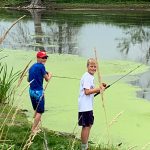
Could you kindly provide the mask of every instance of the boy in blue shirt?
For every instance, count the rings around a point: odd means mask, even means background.
[[[31,129],[33,133],[37,131],[38,131],[38,126],[41,119],[42,113],[44,113],[44,94],[43,83],[43,79],[48,82],[51,78],[52,77],[51,73],[47,72],[45,68],[45,64],[47,60],[48,57],[45,51],[39,51],[36,56],[37,58],[37,63],[33,64],[29,69],[29,71],[28,82],[32,82],[30,84],[29,93],[33,108],[35,110],[34,121],[33,126],[32,124],[32,129]]]

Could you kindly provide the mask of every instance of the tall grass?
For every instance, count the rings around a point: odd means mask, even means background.
[[[15,87],[14,88],[13,84],[18,78],[20,74],[20,71],[18,71],[14,73],[12,72],[14,72],[13,69],[14,71],[13,66],[9,72],[7,65],[8,64],[2,64],[2,62],[0,62],[0,103],[10,103],[11,96],[13,96],[13,92]]]

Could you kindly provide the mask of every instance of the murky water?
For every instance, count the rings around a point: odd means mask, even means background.
[[[76,11],[72,12],[65,11],[63,12],[59,12],[43,11],[39,10],[24,12],[4,10],[1,10],[0,15],[0,32],[2,36],[7,28],[8,29],[11,26],[13,22],[23,15],[26,15],[26,17],[14,26],[7,37],[3,43],[2,48],[6,48],[35,51],[39,49],[44,49],[50,53],[69,54],[77,55],[85,57],[94,57],[93,49],[96,48],[98,55],[99,59],[108,59],[106,60],[114,59],[129,60],[149,64],[150,52],[150,12],[145,12],[125,11],[121,12],[113,11],[94,11],[89,12],[85,11],[79,12]],[[141,78],[133,85],[139,85],[143,90],[136,94],[147,99],[150,99],[148,92],[150,87],[148,83],[150,82],[149,73],[146,73],[138,78]],[[144,75],[145,82],[144,83],[142,79]]]

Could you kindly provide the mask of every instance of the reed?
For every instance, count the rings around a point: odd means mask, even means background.
[[[33,142],[32,142],[37,134],[37,132],[30,134],[29,138],[26,140],[26,144],[24,146],[22,150],[28,150],[30,146],[31,146]]]
[[[23,70],[19,78],[17,87],[19,87],[22,82],[28,71],[28,68],[32,61],[33,60],[30,60]]]
[[[77,137],[77,135],[79,131],[79,128],[76,133],[75,133],[77,126],[78,128],[78,123],[80,120],[82,116],[80,116],[80,117],[76,123],[74,128],[72,134],[74,137],[72,141],[71,139],[72,145],[71,146],[71,150],[75,149],[74,148]]]
[[[76,136],[72,139],[74,140],[71,140],[72,144],[71,146],[71,150],[74,150],[75,148],[75,144],[77,140],[77,136],[76,135],[78,134],[79,130],[74,134],[72,135]]]
[[[150,149],[148,147],[150,146],[150,142],[146,144],[140,149],[143,150]]]
[[[13,68],[12,66],[11,70],[9,74],[8,71],[9,73],[7,65],[5,64],[0,63],[0,103],[9,103],[9,99],[11,98],[13,92],[12,92],[14,88],[13,85],[18,78],[18,77],[20,73],[20,71],[19,71],[15,73],[13,73]]]
[[[120,112],[111,120],[109,124],[108,123],[109,128],[115,123],[116,123],[119,118],[124,112],[125,111],[122,111]],[[95,148],[95,150],[99,147],[100,143],[100,140],[99,140],[96,145]],[[121,144],[122,144],[122,143],[121,142]]]
[[[116,122],[117,122],[117,119],[125,112],[123,111],[122,111],[118,113],[112,120],[109,124],[109,128],[111,126]]]
[[[128,150],[132,150],[137,147],[136,145],[134,146],[132,146],[127,149]]]
[[[11,124],[8,128],[5,135],[4,139],[6,139],[8,133],[10,128],[13,124],[16,116],[19,109],[19,107],[22,102],[23,101],[19,101],[19,103],[17,102],[19,98],[20,100],[21,98],[21,97],[25,90],[29,85],[30,83],[25,88],[23,91],[21,91],[17,99],[16,100],[16,101],[18,105],[17,105],[14,113],[11,120]],[[26,66],[25,68],[22,72],[19,79],[20,79],[18,82],[18,86],[17,84],[16,88],[12,88],[14,89],[13,92],[10,93],[13,93],[13,99],[14,101],[14,97],[15,95],[17,90],[22,82],[25,75],[24,75],[28,67],[31,62],[31,60]],[[12,102],[12,104],[10,110],[8,112],[6,117],[5,118],[3,123],[2,124],[0,130],[1,128],[0,139],[2,138],[2,137],[6,122],[10,113],[11,113],[14,106]],[[2,115],[6,107],[4,107],[2,113],[1,111],[1,115]],[[6,104],[5,106],[7,106]]]
[[[19,109],[19,107],[22,102],[23,101],[20,101],[17,106],[17,108],[16,108],[14,113],[13,114],[11,122],[11,124],[8,128],[5,134],[4,140],[5,139],[6,139],[8,133],[10,128],[13,124],[16,116]],[[2,124],[0,130],[2,130],[0,137],[1,140],[3,133],[3,131],[5,127],[6,122],[10,113],[12,112],[13,106],[12,106],[8,112],[7,115]],[[26,89],[27,89],[28,86],[29,88],[30,83],[34,82],[33,81],[33,79],[22,91],[22,93],[21,91],[17,99],[18,102],[18,99],[21,99],[21,97]]]
[[[101,95],[102,106],[104,111],[104,113],[105,119],[107,131],[108,145],[110,141],[110,130],[109,132],[110,129],[109,128],[107,114],[105,106],[103,93],[102,91],[100,95]],[[100,72],[98,60],[96,48],[94,48],[95,59],[96,61],[96,66],[98,78],[99,86],[99,88],[102,83],[102,77]]]
[[[5,77],[4,80],[3,78],[0,80],[3,80],[10,86],[8,86],[8,90],[10,90],[10,88],[12,85],[18,78],[19,77],[19,80],[17,86],[13,86],[12,90],[13,89],[15,89],[11,91],[13,98],[11,97],[14,101],[14,97],[15,95],[17,90],[21,84],[23,80],[24,76],[25,78],[26,70],[28,69],[29,65],[30,64],[32,60],[31,61],[30,60],[28,64],[27,64],[21,74],[21,72],[16,73],[13,75],[12,76],[13,67],[11,72],[9,76],[8,78],[7,76],[8,80],[7,82],[6,82],[6,78],[5,75],[6,77],[7,72],[7,69],[5,69],[3,77]],[[4,111],[7,106],[6,104],[2,111],[0,115],[1,116],[2,115]],[[19,94],[19,98],[23,93],[24,91],[29,85],[20,93],[22,94]],[[6,94],[7,93],[6,89],[2,89],[4,91],[5,91]],[[1,70],[3,70],[4,65],[3,67],[2,65],[2,69],[0,69]],[[13,108],[13,104],[12,102],[12,106]],[[20,75],[20,77],[18,76]],[[5,92],[1,92],[3,93]],[[4,82],[3,83],[4,85]]]
[[[27,15],[25,15],[21,17],[14,22],[6,31],[3,35],[4,36],[0,37],[0,44],[2,44],[9,32],[13,27],[14,25],[15,27],[15,23],[16,24],[22,19]]]
[[[10,102],[10,100],[14,100],[14,97],[12,98],[14,90],[15,89],[13,85],[14,83],[17,79],[20,73],[19,71],[15,73],[13,73],[13,67],[10,72],[11,73],[8,73],[8,69],[6,64],[2,65],[2,63],[0,63],[0,103],[3,104],[1,103],[5,104],[5,105],[0,115],[1,117],[3,113],[7,107]],[[10,113],[12,109],[11,107],[11,109],[4,120],[4,121],[1,125],[0,129],[1,131],[0,136],[0,140],[3,134],[4,126]]]

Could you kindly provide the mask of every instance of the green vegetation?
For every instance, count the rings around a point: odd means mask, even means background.
[[[149,0],[57,0],[57,2],[66,3],[117,3],[115,2],[119,3],[134,2],[134,3],[141,2],[149,2]]]
[[[52,3],[50,2],[55,2],[52,4],[59,4],[61,5],[62,6],[55,6],[59,8],[60,7],[66,7],[68,4],[74,4],[78,6],[78,4],[80,5],[83,7],[89,7],[88,5],[86,6],[85,4],[105,4],[108,5],[115,4],[119,5],[126,4],[124,5],[129,4],[144,4],[149,3],[149,0],[51,0],[53,1],[49,0],[44,0],[43,2],[42,0],[42,5],[49,6],[51,7]],[[1,0],[0,6],[22,6],[29,5],[31,2],[31,0]],[[63,5],[60,4],[67,4],[67,5]],[[102,6],[98,6],[96,7],[101,7]],[[81,5],[84,4],[84,5],[83,6]],[[90,7],[93,7],[92,5]],[[94,6],[95,7],[97,6]]]
[[[20,72],[21,71],[17,71],[15,74],[14,71],[13,67],[9,70],[6,63],[2,63],[2,59],[3,60],[8,56],[4,56],[0,58],[0,62],[1,60],[0,65],[0,103],[11,103],[9,102],[13,103],[13,99],[14,89],[15,88],[14,84],[17,79],[18,79]],[[3,52],[1,51],[0,51],[1,53]]]
[[[10,103],[10,100],[12,104],[12,97],[14,90],[13,90],[14,88],[13,83],[18,79],[19,73],[20,72],[13,73],[13,67],[10,72],[9,74],[9,72],[6,64],[4,64],[0,63],[0,103]]]
[[[1,2],[0,6],[14,6],[20,4],[24,4],[28,1],[24,0],[1,0]]]
[[[16,150],[23,149],[24,146],[26,142],[30,135],[31,124],[28,121],[25,114],[24,114],[23,110],[19,110],[17,114],[14,122],[13,125],[11,125],[12,121],[12,119],[11,119],[15,111],[15,108],[12,109],[11,114],[12,115],[6,116],[11,108],[11,107],[7,105],[7,106],[1,104],[0,107],[1,110],[5,107],[5,110],[0,115],[1,115],[0,120],[0,124],[2,125],[7,116],[7,119],[4,126],[3,130],[0,130],[0,136],[1,134],[0,143],[0,149],[7,150],[11,147],[11,150]],[[70,134],[58,132],[50,131],[46,129],[42,128],[42,131],[36,135],[31,146],[30,145],[30,150],[40,150],[44,149],[43,145],[45,145],[49,148],[55,150],[70,150],[72,147],[72,150],[80,150],[80,140],[75,138],[75,136]],[[97,146],[97,148],[94,148],[94,146],[90,146],[90,149],[93,150],[113,150],[117,149],[115,148],[112,146],[111,146],[108,148],[105,147],[107,146]]]

